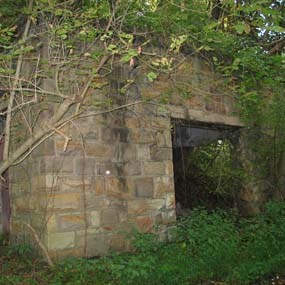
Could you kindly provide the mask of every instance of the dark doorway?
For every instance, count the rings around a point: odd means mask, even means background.
[[[239,127],[235,127],[221,124],[210,124],[206,123],[181,120],[172,120],[173,130],[172,134],[173,152],[173,158],[176,202],[177,215],[185,215],[193,208],[201,206],[211,210],[218,208],[230,208],[235,207],[236,195],[240,185],[240,169],[236,155],[236,150],[239,134]]]

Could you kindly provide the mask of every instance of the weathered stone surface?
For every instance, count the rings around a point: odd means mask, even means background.
[[[105,192],[105,182],[104,178],[95,177],[94,180],[95,180],[92,184],[92,188],[95,194],[99,196],[104,194]]]
[[[137,146],[137,159],[141,161],[146,161],[150,160],[150,147],[148,145],[140,144],[138,145]]]
[[[129,144],[121,143],[116,145],[116,149],[114,157],[115,157],[116,161],[122,162],[127,161],[131,161],[136,160],[136,149],[135,145]]]
[[[162,212],[161,215],[162,213],[162,221],[164,224],[168,224],[172,223],[176,221],[176,214],[175,210],[171,210],[171,211]]]
[[[45,195],[46,194],[39,195],[38,202],[39,207],[40,209],[61,210],[80,210],[82,205],[81,200],[81,193],[55,193],[57,194],[53,194]]]
[[[110,209],[106,209],[102,210],[101,217],[101,223],[103,226],[106,225],[111,225],[116,224],[119,220],[118,213],[117,209],[109,208]]]
[[[88,220],[86,220],[83,213],[79,214],[76,214],[60,215],[57,216],[57,222],[59,231],[66,231],[64,230],[72,231],[77,230],[84,229],[84,227],[88,226]]]
[[[174,192],[170,193],[167,193],[166,196],[166,208],[169,209],[175,209],[175,196]]]
[[[110,237],[109,246],[110,246],[110,250],[115,251],[123,251],[128,250],[129,246],[128,244],[127,237],[123,235],[115,234]]]
[[[79,175],[94,176],[96,173],[96,167],[95,169],[96,163],[96,159],[88,157],[89,158],[85,157],[81,158],[75,159],[75,174]]]
[[[160,161],[171,160],[172,158],[172,149],[170,148],[160,147],[154,146],[150,148],[150,153],[152,162],[153,161]]]
[[[121,199],[128,199],[131,195],[126,178],[124,177],[107,177],[105,178],[106,192],[107,196],[109,197]]]
[[[62,139],[60,140],[56,140],[55,145],[56,151],[56,155],[59,156],[79,156],[84,154],[84,146],[83,142],[79,141],[70,141],[68,144],[66,150],[65,147],[66,143],[64,139],[63,141]]]
[[[61,233],[50,233],[48,236],[48,249],[51,250],[61,250],[65,249],[72,248],[75,246],[75,232],[65,232]]]
[[[142,177],[143,178],[139,178],[135,179],[135,191],[136,197],[147,198],[152,198],[153,196],[153,180],[152,178]]]
[[[171,177],[175,176],[174,175],[173,164],[172,160],[168,160],[170,161],[165,161],[166,169],[166,173],[165,171],[166,175],[167,175]]]
[[[144,129],[132,129],[130,132],[130,142],[143,144],[154,143],[155,141],[155,134],[153,131]]]
[[[163,199],[151,199],[153,200],[147,199],[138,199],[134,200],[128,201],[128,213],[131,215],[139,216],[140,215],[145,215],[149,214],[154,211],[158,211],[164,209],[165,207],[165,200]]]
[[[142,216],[144,217],[137,217],[136,219],[136,223],[137,227],[140,232],[150,232],[153,226],[153,221],[151,217],[147,216]]]
[[[133,117],[128,117],[130,118],[125,118],[125,123],[126,127],[130,128],[131,129],[136,128],[140,128],[141,124],[141,118]]]
[[[87,254],[89,257],[98,256],[102,256],[107,254],[109,250],[110,249],[109,244],[110,237],[106,235],[100,235],[98,234],[96,235],[92,234],[94,235],[88,235],[87,240]]]
[[[73,159],[68,157],[45,157],[41,159],[40,164],[40,173],[46,173],[46,174],[50,173],[54,173],[56,174],[60,172],[69,173],[73,173]]]
[[[87,156],[110,157],[114,156],[114,152],[115,150],[113,145],[102,144],[96,143],[86,143],[85,148],[85,152]]]
[[[156,118],[152,118],[152,122],[151,123],[152,127],[161,129],[165,129],[170,128],[170,121],[168,117],[154,117]]]
[[[104,142],[108,142],[113,143],[117,141],[121,142],[125,142],[125,143],[129,141],[129,129],[127,128],[103,128],[101,131],[102,141]]]
[[[166,168],[164,163],[162,162],[144,162],[143,166],[144,170],[144,174],[149,175],[165,175]]]
[[[91,211],[90,214],[90,222],[91,226],[99,227],[100,225],[100,211]]]

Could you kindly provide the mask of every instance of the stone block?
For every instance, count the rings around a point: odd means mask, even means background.
[[[160,161],[171,160],[172,158],[172,148],[161,147],[153,146],[150,149],[151,160],[154,161]]]
[[[124,177],[106,177],[105,179],[106,191],[106,195],[109,197],[120,199],[129,199],[130,197],[129,189],[127,179]]]
[[[101,222],[102,226],[108,225],[112,225],[118,223],[119,220],[118,213],[117,209],[109,208],[110,209],[106,209],[102,210],[101,217]]]
[[[123,251],[128,250],[128,244],[127,237],[123,235],[115,234],[110,237],[109,246],[110,246],[110,250],[114,251],[118,251],[122,252]]]
[[[153,131],[144,129],[132,129],[130,132],[130,142],[135,143],[146,144],[155,143],[155,134]]]
[[[103,256],[107,254],[109,250],[109,243],[110,237],[106,235],[100,234],[102,235],[96,234],[97,235],[92,234],[87,236],[87,256],[90,257],[99,256]]]
[[[77,192],[85,187],[85,190],[91,191],[91,179],[87,177],[84,176],[84,178],[81,176],[80,175],[76,176],[66,175],[68,176],[64,176],[58,177],[58,185],[60,189],[61,192]]]
[[[170,224],[175,222],[176,220],[176,214],[175,210],[171,210],[169,211],[164,212],[160,213],[162,214],[162,223],[165,224]]]
[[[149,216],[144,216],[142,217],[137,217],[136,220],[136,224],[139,231],[142,232],[147,233],[145,232],[150,232],[153,227],[153,221],[151,217]]]
[[[55,194],[48,194],[50,195],[43,194],[39,195],[38,200],[38,205],[40,209],[47,209],[59,211],[76,210],[80,210],[82,205],[81,198],[82,193],[57,193]]]
[[[113,143],[116,142],[123,142],[125,143],[129,141],[129,129],[127,128],[115,128],[117,127],[112,128],[108,127],[110,128],[102,128],[101,133],[102,141],[107,142]]]
[[[140,161],[146,161],[150,160],[150,147],[148,145],[140,144],[136,146],[137,155],[137,159]]]
[[[165,183],[161,181],[154,183],[154,198],[161,198],[165,197],[166,193],[175,193],[175,189],[173,183]]]
[[[90,217],[90,225],[92,226],[99,227],[100,225],[100,211],[91,211],[89,215]]]
[[[141,127],[141,118],[133,117],[128,117],[130,118],[125,118],[125,123],[126,127],[130,129],[139,128]]]
[[[131,161],[136,160],[136,149],[135,145],[131,144],[130,144],[121,143],[116,145],[115,157],[116,161],[123,162]]]
[[[87,225],[88,227],[88,222],[85,218],[83,214],[69,214],[67,215],[58,215],[57,218],[57,227],[59,231],[67,231],[65,230],[72,231],[84,229]]]
[[[141,173],[141,163],[137,161],[133,161],[126,163],[124,167],[124,175],[129,176],[136,175],[140,175]]]
[[[136,161],[133,161],[129,162],[115,162],[111,163],[109,162],[97,164],[97,174],[101,176],[124,176],[137,175],[141,174],[141,167],[140,162]]]
[[[166,169],[165,164],[162,162],[144,162],[143,167],[145,176],[146,175],[165,175]]]
[[[173,166],[173,162],[174,161],[170,160],[165,162],[166,168],[166,175],[173,177],[174,175]]]
[[[97,177],[94,180],[93,184],[92,182],[92,188],[95,194],[96,195],[100,196],[104,194],[105,192],[105,182],[104,178],[101,178]]]
[[[168,117],[153,117],[151,123],[152,127],[160,129],[165,129],[170,128],[170,121]]]
[[[61,140],[56,140],[55,144],[56,150],[56,155],[59,156],[82,156],[84,153],[84,145],[82,141],[70,141],[68,144],[66,150],[65,148],[65,144],[66,144],[65,140]]]
[[[175,209],[175,194],[174,192],[172,193],[167,193],[166,196],[166,208],[169,209]]]
[[[114,156],[114,152],[115,150],[114,145],[103,144],[95,143],[86,143],[85,148],[85,152],[87,156],[109,157],[107,158],[109,158]]]
[[[110,206],[110,200],[104,196],[94,196],[93,194],[87,193],[86,198],[86,208],[91,211],[92,210],[97,210],[102,208],[106,208]]]
[[[48,236],[48,250],[62,250],[70,248],[73,248],[75,245],[75,232],[70,231],[72,232],[56,233],[49,233]]]
[[[95,164],[96,160],[95,158],[85,157],[81,157],[83,158],[79,158],[75,159],[75,173],[78,175],[95,176],[96,172],[95,171]]]
[[[142,178],[138,178],[134,180],[135,182],[135,191],[136,197],[147,198],[152,198],[153,196],[153,180],[152,178],[144,177]]]
[[[137,200],[132,200],[128,201],[128,214],[130,215],[137,216],[151,214],[154,212],[157,212],[164,209],[165,207],[165,199],[135,199]]]
[[[40,160],[40,173],[47,173],[45,174],[52,173],[73,173],[73,159],[68,157],[45,157]]]
[[[47,174],[46,177],[46,187],[49,188],[53,188],[57,187],[58,183],[58,175],[56,174]]]

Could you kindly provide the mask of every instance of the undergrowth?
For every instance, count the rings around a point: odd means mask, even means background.
[[[134,245],[136,253],[113,254],[112,256],[96,259],[67,259],[56,264],[55,268],[49,269],[45,265],[35,258],[31,258],[31,253],[29,247],[24,245],[2,249],[2,255],[0,259],[0,284],[49,284],[58,285],[62,284],[135,285],[170,285],[213,284],[212,281],[233,285],[248,284],[265,284],[260,280],[265,280],[277,274],[285,274],[285,203],[267,203],[267,205],[263,213],[247,219],[219,210],[209,213],[203,209],[196,209],[192,211],[190,216],[179,222],[169,234],[172,238],[166,242],[160,242],[154,234],[136,234]]]

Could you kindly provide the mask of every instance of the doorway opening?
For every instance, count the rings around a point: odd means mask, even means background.
[[[241,168],[238,162],[237,153],[236,149],[238,144],[239,132],[240,127],[216,124],[173,119],[172,122],[173,129],[172,134],[173,158],[176,206],[177,216],[183,216],[188,214],[194,207],[204,207],[209,210],[217,208],[236,208],[237,194],[241,186]]]

